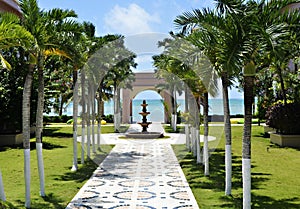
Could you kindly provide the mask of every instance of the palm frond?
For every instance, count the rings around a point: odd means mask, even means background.
[[[65,51],[55,48],[51,48],[46,50],[45,49],[44,54],[46,57],[49,56],[53,55],[62,56],[66,58],[71,59],[71,58]]]
[[[0,54],[1,66],[6,69],[10,70],[13,68],[11,66],[5,59],[2,55],[0,52]]]

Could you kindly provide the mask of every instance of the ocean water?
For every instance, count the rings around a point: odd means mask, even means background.
[[[148,121],[156,122],[160,122],[164,121],[164,110],[163,103],[159,100],[158,100],[151,99],[147,100],[148,107],[147,105],[147,111],[151,113],[148,116]],[[209,115],[222,115],[224,114],[223,109],[223,100],[221,99],[209,99]],[[243,99],[230,99],[230,111],[231,115],[244,114],[243,105]],[[142,116],[138,113],[142,111],[141,103],[142,105],[142,100],[141,100],[135,99],[137,100],[133,100],[132,105],[133,103],[132,112],[133,121],[141,121]],[[107,101],[109,102],[105,102],[104,109],[104,115],[113,114],[113,101]],[[72,107],[73,109],[72,102],[66,109],[63,114],[70,115],[72,115]],[[179,106],[178,110],[184,112],[184,100],[178,100],[178,104]],[[55,115],[55,113],[51,112],[51,113],[47,115]],[[77,109],[81,112],[81,106]]]
[[[150,115],[148,116],[148,120],[151,121],[164,121],[164,110],[162,102],[159,100],[147,100],[148,106],[147,111],[149,111]],[[224,114],[223,107],[223,100],[221,99],[209,99],[209,115],[222,115]],[[231,99],[230,102],[230,107],[231,115],[242,114],[244,114],[243,105],[243,99]],[[140,105],[142,102],[142,100],[133,100],[133,121],[141,121],[141,116],[137,113],[141,112],[141,108]],[[178,100],[178,111],[184,112],[185,109],[184,104],[184,100]]]

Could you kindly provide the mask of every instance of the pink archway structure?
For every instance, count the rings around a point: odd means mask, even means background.
[[[10,12],[15,14],[20,17],[22,16],[22,12],[17,1],[13,0],[0,0],[0,12]]]
[[[136,73],[135,76],[135,80],[132,84],[132,90],[128,89],[122,89],[122,123],[131,123],[132,121],[132,101],[138,93],[139,93],[146,90],[152,90],[157,92],[157,89],[154,87],[158,84],[160,84],[166,82],[162,79],[160,79],[156,78],[154,73],[152,72],[146,72],[142,73]],[[169,92],[167,91],[161,91],[163,92],[158,92],[169,107],[171,107],[171,97]],[[168,115],[169,115],[172,110],[170,108],[169,113],[165,111],[165,114],[164,119],[166,123],[170,121],[169,120]]]

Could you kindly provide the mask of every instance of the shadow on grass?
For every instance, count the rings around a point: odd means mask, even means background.
[[[43,198],[45,202],[51,203],[52,206],[56,209],[61,209],[65,208],[65,205],[63,204],[63,200],[62,200],[54,195],[55,194],[51,193],[49,194],[44,197]],[[41,208],[43,208],[42,206]]]
[[[66,146],[64,146],[48,142],[43,142],[43,149],[47,150],[51,150],[59,148],[66,148]],[[0,152],[4,152],[10,149],[23,149],[23,144],[18,144],[20,145],[13,145],[2,147],[0,147]],[[36,142],[32,141],[30,143],[30,148],[31,150],[35,150],[36,148]]]
[[[105,158],[108,154],[108,153],[97,150],[101,153],[99,153],[92,156],[92,159],[86,159],[83,165],[81,167],[80,166],[76,172],[72,172],[70,167],[69,170],[71,171],[69,171],[64,174],[60,176],[55,177],[55,180],[66,181],[71,181],[82,182],[90,178],[93,173],[97,168],[99,165]],[[80,162],[80,159],[78,159],[78,162]]]
[[[66,148],[66,146],[64,146],[48,142],[43,142],[43,149],[47,150],[51,150],[59,148]],[[36,148],[36,142],[30,142],[30,146],[31,150],[35,150]]]
[[[299,209],[300,205],[296,203],[292,203],[295,201],[299,201],[300,199],[299,197],[295,197],[290,199],[286,199],[276,200],[268,196],[256,195],[252,193],[251,196],[251,203],[252,201],[251,208],[254,209]],[[236,208],[234,209],[242,208],[242,194],[238,195],[234,196],[236,197],[230,196],[224,196],[219,199],[221,199],[229,203],[222,204],[221,208]]]
[[[57,209],[64,209],[66,206],[62,199],[61,199],[53,194],[54,193],[49,193],[51,194],[47,194],[45,197],[41,197],[40,196],[41,200],[36,200],[38,199],[32,200],[31,201],[31,208],[36,209],[54,208]],[[19,200],[17,201],[18,205],[25,205],[25,202],[21,200]],[[20,206],[16,207],[14,208],[20,208],[18,207]]]
[[[70,167],[69,170],[71,170],[62,175],[54,178],[56,179],[53,180],[67,181],[71,181],[82,182],[90,178],[94,171],[98,166],[93,160],[87,159],[84,163],[76,172],[72,172]]]
[[[283,208],[290,209],[298,209],[300,208],[300,204],[294,203],[295,201],[299,202],[300,200],[300,198],[298,197],[287,199],[276,200],[267,196],[264,196],[252,194],[252,209],[258,209],[262,208],[267,209],[285,209]]]
[[[184,132],[184,128],[186,128],[182,126],[178,126],[177,125],[176,130],[175,132],[171,126],[164,126],[164,129],[166,133],[180,133]]]
[[[73,133],[60,132],[59,130],[62,128],[56,127],[52,127],[50,128],[44,128],[43,131],[43,136],[53,137],[62,138],[68,138],[73,137]]]
[[[265,133],[261,132],[260,134],[254,134],[253,137],[259,137],[263,139],[269,138],[270,135],[269,135]]]
[[[223,149],[216,149],[211,154],[210,158],[209,158],[211,166],[210,167],[210,177],[204,177],[203,171],[204,169],[202,165],[197,164],[195,159],[191,153],[183,154],[181,150],[177,156],[179,159],[183,159],[180,162],[181,167],[185,170],[186,177],[188,181],[191,188],[194,189],[198,188],[205,190],[211,190],[217,192],[223,192],[225,188],[225,153]],[[299,196],[292,199],[287,199],[277,200],[270,197],[252,194],[252,208],[261,208],[270,209],[279,208],[277,209],[286,208],[299,209],[300,205],[296,203],[292,202],[300,200]],[[242,188],[242,166],[241,157],[236,156],[232,156],[232,188]],[[220,195],[219,198],[223,204],[216,206],[222,208],[242,208],[242,190],[239,193],[229,196]],[[251,186],[253,190],[258,189],[260,184],[269,180],[272,174],[266,173],[256,173],[252,173]],[[252,168],[256,167],[254,165]],[[176,147],[175,150],[176,153]]]
[[[21,144],[19,145],[14,145],[4,146],[0,147],[0,152],[4,152],[9,150],[12,149],[23,149],[23,145]]]
[[[7,202],[4,202],[0,200],[0,209],[15,209],[16,207],[12,204],[6,201]]]

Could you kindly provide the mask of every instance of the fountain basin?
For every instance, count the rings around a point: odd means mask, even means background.
[[[146,116],[150,114],[150,112],[140,112],[139,114],[143,116]]]
[[[158,132],[129,132],[124,135],[128,138],[141,139],[153,139],[160,138],[164,137],[162,133]]]
[[[152,125],[152,122],[148,122],[144,123],[140,122],[138,124],[142,126],[143,127],[148,127],[151,123]]]

